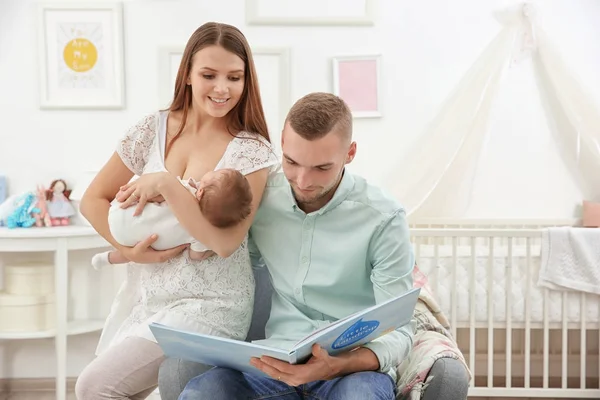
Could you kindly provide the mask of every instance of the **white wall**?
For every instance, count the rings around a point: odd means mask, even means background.
[[[38,107],[38,90],[36,58],[36,23],[32,0],[0,0],[0,122],[0,174],[8,175],[11,193],[18,192],[59,177],[75,180],[80,172],[100,168],[112,151],[118,139],[132,123],[158,107],[157,48],[162,45],[183,45],[194,30],[205,21],[215,20],[240,26],[254,47],[289,47],[291,51],[291,101],[310,91],[331,91],[331,57],[335,55],[382,53],[383,119],[356,120],[355,130],[360,151],[351,169],[380,184],[381,174],[389,172],[398,158],[410,148],[456,83],[499,29],[491,14],[494,9],[516,2],[497,0],[461,0],[450,2],[423,0],[418,2],[383,0],[377,1],[375,27],[268,27],[246,26],[243,0],[137,0],[124,2],[126,109],[118,111],[41,111]],[[503,128],[517,134],[511,125],[500,124],[482,166],[469,216],[494,217],[570,217],[580,199],[547,139],[541,149],[533,139],[518,151],[519,157],[515,157],[500,135]],[[593,0],[545,0],[537,3],[547,31],[561,49],[567,62],[587,85],[596,102],[600,105],[600,47],[595,45],[595,38],[600,37],[600,2]],[[534,138],[544,134],[542,125],[536,123],[542,110],[524,105],[511,110],[510,121],[526,121],[519,135]],[[21,359],[11,376],[52,376],[53,366]],[[98,336],[90,335],[86,342],[72,346],[90,352]],[[73,375],[84,363],[73,355],[69,371]],[[517,99],[529,86],[511,85],[510,90]],[[485,182],[488,177],[499,177],[501,181]],[[410,171],[398,171],[398,179]],[[541,174],[552,174],[549,180]],[[48,347],[51,343],[36,343]]]

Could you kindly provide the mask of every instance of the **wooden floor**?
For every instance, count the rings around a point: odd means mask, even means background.
[[[0,394],[0,400],[55,400],[54,392],[50,391],[46,392],[21,392],[12,394],[7,397]],[[469,400],[513,400],[517,399],[522,400],[554,400],[556,399],[532,398],[507,398],[489,397],[491,398],[483,397],[469,397]],[[77,400],[74,393],[70,392],[68,395],[67,400]],[[147,400],[159,400],[159,397],[151,397]]]
[[[34,390],[32,391],[21,391],[8,393],[4,392],[0,392],[0,400],[56,400],[55,394],[54,390]],[[67,400],[77,400],[75,394],[71,389],[67,393]],[[154,393],[146,400],[160,400],[158,393]]]
[[[55,393],[54,391],[24,391],[22,392],[4,393],[0,393],[0,400],[56,400]],[[74,392],[67,392],[67,400],[77,400]],[[155,396],[154,394],[150,397],[146,400],[161,400],[157,393]]]

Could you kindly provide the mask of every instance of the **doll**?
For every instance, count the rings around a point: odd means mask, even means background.
[[[31,192],[28,192],[20,196],[19,196],[14,199],[14,208],[11,213],[6,219],[6,224],[9,229],[12,229],[20,227],[25,228],[29,228],[35,224],[36,220],[32,215],[41,211],[35,206],[36,202],[36,198],[35,194]]]
[[[64,226],[69,225],[70,218],[76,214],[76,212],[69,198],[71,191],[67,189],[66,181],[59,179],[53,181],[46,193],[46,207],[52,226]]]
[[[42,186],[38,186],[36,191],[37,203],[37,209],[40,211],[32,214],[36,221],[35,224],[38,227],[52,227],[52,222],[48,213],[47,207],[46,196],[47,190]]]

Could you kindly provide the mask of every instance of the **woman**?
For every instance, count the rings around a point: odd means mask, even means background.
[[[177,75],[173,102],[169,109],[145,117],[129,130],[118,146],[116,151],[91,184],[81,201],[81,212],[99,233],[130,261],[127,282],[118,295],[102,335],[95,360],[82,372],[75,386],[78,400],[101,399],[144,399],[156,388],[159,366],[165,357],[147,326],[155,322],[197,332],[243,340],[249,328],[253,304],[254,284],[246,243],[246,235],[265,187],[269,168],[277,163],[270,145],[251,52],[245,37],[237,28],[225,24],[207,23],[196,30],[187,43]],[[107,220],[109,205],[115,197],[125,207],[137,205],[136,214],[141,213],[147,201],[166,201],[181,224],[192,236],[214,251],[217,255],[201,261],[190,260],[184,246],[158,252],[150,247],[157,238],[155,234],[133,247],[125,247],[116,242],[110,232]],[[207,172],[222,168],[234,168],[246,175],[252,190],[252,211],[242,224],[228,229],[215,228],[202,215],[195,201],[178,179],[200,178]],[[141,177],[129,183],[134,174]]]

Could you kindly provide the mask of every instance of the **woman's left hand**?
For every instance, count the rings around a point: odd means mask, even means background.
[[[140,215],[146,203],[157,197],[161,196],[159,188],[160,184],[170,175],[166,172],[156,172],[142,175],[137,179],[122,186],[116,196],[116,200],[122,203],[120,206],[124,209],[137,204],[134,216]]]

